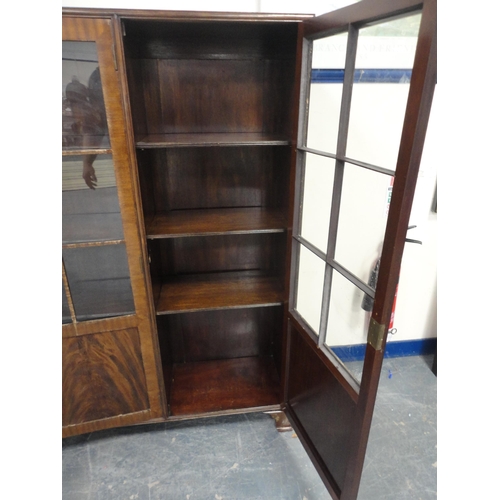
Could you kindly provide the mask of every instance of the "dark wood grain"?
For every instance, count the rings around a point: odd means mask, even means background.
[[[289,22],[293,21],[298,22],[313,16],[312,14],[290,14],[268,13],[197,11],[176,11],[144,9],[111,9],[89,8],[78,8],[62,7],[63,15],[84,16],[90,18],[97,17],[99,18],[109,16],[116,15],[124,19],[163,21],[173,20],[180,21],[215,21],[248,22],[254,24],[265,22],[269,23],[273,21]]]
[[[145,216],[173,210],[205,208],[260,207],[287,208],[287,189],[282,186],[289,181],[289,152],[287,147],[249,147],[205,148],[182,148],[138,151],[139,168]]]
[[[290,338],[290,367],[296,367],[300,366],[300,370],[292,368],[289,373],[288,392],[288,407],[300,425],[310,447],[314,448],[317,457],[323,468],[331,475],[338,495],[343,488],[350,448],[350,440],[356,408],[356,404],[350,397],[339,382],[324,364],[298,331],[292,327]]]
[[[279,403],[279,384],[277,372],[272,357],[249,357],[243,358],[180,364],[174,365],[170,404],[172,416],[188,415],[234,409],[248,408],[275,404]]]
[[[138,148],[161,148],[194,147],[221,146],[269,146],[290,145],[290,139],[284,134],[277,134],[258,132],[225,132],[223,133],[169,133],[159,134],[153,133],[143,136],[138,136],[136,144]]]
[[[247,275],[249,273],[227,273],[192,275],[173,278],[163,284],[158,302],[156,306],[157,314],[169,314],[179,312],[247,307],[280,305],[283,301],[283,285],[281,280],[271,277]]]
[[[257,208],[224,208],[220,209],[190,210],[173,211],[162,214],[157,214],[147,226],[146,230],[149,239],[199,235],[216,235],[236,233],[258,233],[283,232],[286,222],[282,212],[277,210]]]
[[[194,60],[160,60],[158,70],[160,83],[163,125],[162,130],[165,134],[238,132],[263,132],[263,88],[262,83],[264,70],[262,61],[242,60]]]
[[[233,234],[209,236],[196,236],[149,240],[152,251],[152,264],[160,275],[160,280],[167,280],[171,277],[180,274],[193,274],[235,271],[251,271],[265,275],[269,275],[283,278],[283,261],[282,256],[284,241],[284,233],[259,233],[255,234]],[[157,259],[156,264],[153,259]]]
[[[113,417],[113,416],[145,410],[149,408],[139,335],[137,328],[128,330],[116,331],[63,339],[63,367],[62,371],[63,387],[63,426],[76,424]]]
[[[125,54],[131,87],[134,91],[131,96],[135,132],[147,130],[146,137],[137,137],[138,147],[176,147],[194,145],[263,144],[289,144],[295,48],[297,28],[294,23],[196,23],[140,22],[126,20]],[[224,133],[235,133],[236,137],[225,136]],[[195,134],[214,134],[201,137]]]
[[[91,415],[94,420],[66,424],[66,432],[78,432],[77,428],[93,429],[159,417],[166,393],[172,404],[176,394],[187,399],[195,379],[204,373],[197,368],[192,369],[192,381],[178,387],[175,361],[203,362],[208,359],[217,364],[209,370],[215,385],[209,402],[190,409],[188,404],[183,415],[249,409],[277,405],[279,381],[272,355],[280,352],[283,311],[284,267],[284,233],[289,203],[291,116],[298,16],[243,15],[185,13],[168,15],[156,13],[161,22],[147,20],[151,13],[134,11],[123,22],[110,11],[99,11],[106,20],[93,19],[98,11],[75,11],[83,16],[64,32],[72,39],[97,40],[102,59],[105,99],[121,209],[136,313],[126,317],[134,326],[127,329],[136,332],[135,350],[143,359],[146,406],[119,416]],[[152,297],[157,295],[159,304],[165,296],[184,314],[167,314],[159,318],[166,388],[158,380],[158,351],[150,316]],[[89,321],[85,330],[77,321],[64,330],[79,340],[105,342],[97,321]],[[151,284],[144,283],[144,271],[147,267],[144,219],[156,237],[149,241]],[[126,318],[102,319],[102,326],[122,323]]]
[[[361,2],[357,2],[342,9],[338,9],[309,20],[304,20],[304,31],[306,36],[316,38],[320,36],[326,36],[337,31],[346,31],[349,24],[356,24],[361,25],[376,21],[380,19],[391,17],[414,11],[422,5],[423,0],[378,0],[377,2],[365,1]]]
[[[390,322],[393,300],[399,278],[400,269],[419,170],[437,77],[437,0],[426,0],[424,3],[412,74],[397,166],[379,272],[379,276],[372,315],[373,319],[384,328],[384,338],[380,349],[375,349],[371,344],[367,345],[358,405],[352,439],[358,446],[354,448],[349,460],[346,478],[345,497],[354,499],[357,495],[365,456],[387,338],[387,326]]]
[[[86,337],[92,332],[95,342],[105,345],[112,365],[116,350],[116,363],[120,363],[119,369],[114,370],[106,364],[107,376],[117,378],[110,383],[120,388],[122,384],[137,384],[137,388],[130,386],[129,399],[135,399],[135,403],[131,402],[116,404],[111,401],[101,403],[92,398],[92,385],[104,382],[89,381],[90,386],[86,389],[77,381],[66,380],[66,388],[71,387],[75,394],[65,393],[65,404],[77,399],[82,406],[81,390],[90,398],[88,404],[96,409],[94,415],[90,410],[77,414],[93,420],[85,422],[78,417],[79,424],[68,424],[71,428],[64,432],[77,433],[89,429],[96,430],[165,416],[165,403],[162,391],[163,380],[160,374],[161,366],[158,362],[158,350],[154,336],[154,327],[144,270],[145,255],[142,250],[137,214],[138,200],[137,191],[132,174],[130,153],[135,151],[134,142],[127,133],[133,126],[125,114],[124,103],[129,99],[126,93],[125,74],[120,57],[122,53],[119,38],[110,16],[93,19],[85,15],[80,17],[63,16],[63,40],[82,41],[92,41],[96,44],[101,78],[120,209],[130,278],[128,286],[132,290],[133,300],[131,304],[134,315],[119,318],[77,322],[72,325],[72,334]],[[122,339],[107,333],[117,325],[134,323],[134,328],[120,331],[133,331],[130,347],[134,352],[121,363],[119,352],[125,352],[126,346],[121,345]],[[99,363],[96,353],[89,347],[86,351],[89,363]],[[62,334],[66,335],[69,329],[65,328]],[[125,372],[130,361],[129,373]],[[124,312],[123,307],[119,307],[120,313]],[[129,390],[124,386],[124,395]],[[112,416],[111,410],[118,412]],[[90,338],[84,342],[90,343]],[[117,345],[112,345],[116,339]]]
[[[261,307],[225,310],[205,311],[187,314],[177,314],[158,316],[158,330],[160,338],[165,340],[162,351],[165,356],[169,356],[173,363],[193,362],[254,356],[272,356],[274,337],[275,332],[281,329],[282,306],[274,307]]]
[[[192,16],[190,21],[181,23],[177,22],[139,21],[130,19],[124,20],[126,36],[125,40],[127,53],[132,57],[146,59],[252,59],[256,60],[271,59],[286,59],[292,57],[295,44],[295,23],[279,23],[268,20],[264,23],[248,22],[214,22],[194,21]]]

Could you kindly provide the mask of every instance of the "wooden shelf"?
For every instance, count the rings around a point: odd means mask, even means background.
[[[181,276],[170,279],[162,285],[160,294],[156,307],[156,314],[158,315],[209,310],[279,305],[283,303],[283,293],[282,282],[277,278],[258,275],[251,272],[228,272]]]
[[[281,211],[274,209],[258,208],[225,208],[194,210],[178,210],[156,215],[147,225],[147,239],[167,238],[187,236],[235,234],[262,233],[271,233],[284,232],[286,225],[286,219]]]
[[[246,357],[241,358],[178,364],[173,365],[170,404],[171,416],[190,415],[272,405],[279,403],[279,381],[277,371],[272,357]]]
[[[162,148],[185,147],[231,146],[244,146],[267,145],[271,146],[286,145],[290,145],[290,141],[285,137],[273,134],[257,133],[198,133],[192,134],[186,133],[184,134],[151,134],[140,138],[136,144],[137,148]]]

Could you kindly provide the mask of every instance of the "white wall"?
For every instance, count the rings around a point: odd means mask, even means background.
[[[411,222],[419,227],[409,232],[408,237],[423,240],[423,245],[407,245],[403,259],[395,321],[396,334],[392,340],[418,339],[437,336],[436,318],[437,218],[430,210],[434,192],[437,168],[433,153],[437,145],[437,131],[433,129],[431,123],[425,148]],[[302,0],[213,0],[209,3],[198,0],[184,0],[183,2],[164,0],[63,0],[63,7],[90,7],[222,11],[304,13],[321,14],[351,4],[353,0],[313,0],[306,2]],[[343,219],[344,233],[352,248],[353,252],[343,252],[346,258],[363,279],[367,279],[371,265],[376,260],[380,246],[380,224],[386,209],[387,183],[383,178],[378,189],[378,196],[371,198],[371,204],[380,202],[380,208],[369,207],[352,212],[357,218],[354,230],[350,230],[350,221]],[[405,99],[405,85],[382,86],[379,90],[379,98],[373,99],[376,84],[359,88],[358,97],[352,103],[365,111],[368,106],[372,106],[371,117],[394,118],[396,124],[400,118],[399,103]],[[311,134],[318,137],[322,135],[335,136],[335,119],[337,96],[330,96],[339,91],[340,85],[324,84],[315,89],[318,99],[312,96],[312,104],[328,111],[328,121],[320,117],[316,123],[311,123]],[[352,308],[352,315],[343,319],[337,315],[335,322],[342,321],[350,328],[352,334],[342,339],[331,340],[335,345],[363,342],[367,314],[358,307],[360,293],[345,284],[351,292],[339,295],[346,303],[346,313]],[[306,216],[311,220],[313,235],[309,237],[320,242],[325,239],[321,232],[325,224],[320,215],[325,211],[320,205],[331,188],[329,182],[323,183],[318,179],[309,178],[310,192],[306,192]],[[314,324],[318,320],[313,298],[315,294],[306,292],[299,295],[299,305]],[[332,54],[326,42],[326,48],[315,50],[315,67],[329,67]],[[408,51],[408,46],[400,43],[389,50],[399,58],[395,65],[401,67]],[[387,97],[381,98],[380,94],[388,91],[394,106],[392,115],[388,107],[384,107]],[[308,272],[302,271],[301,280],[314,282],[314,271]],[[355,206],[356,197],[347,191],[345,205]],[[380,120],[375,120],[370,124],[372,133],[381,130]],[[394,156],[394,151],[387,151],[375,163],[382,161],[388,156]],[[385,62],[378,63],[371,58],[371,67],[385,67]],[[356,140],[357,146],[349,146],[359,154],[359,145],[367,139]],[[371,179],[362,189],[369,191],[373,186]],[[338,59],[343,62],[343,51],[338,50]],[[367,38],[363,43],[368,44],[374,41]],[[373,145],[377,146],[381,143],[379,137]],[[375,147],[370,151],[377,152],[381,148]],[[361,177],[370,177],[364,173],[360,173]],[[375,215],[370,221],[368,214]],[[323,194],[318,198],[319,188]],[[354,128],[351,137],[356,134]],[[324,63],[326,57],[330,62]]]

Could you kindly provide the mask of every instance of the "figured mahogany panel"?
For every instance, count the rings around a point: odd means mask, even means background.
[[[173,366],[170,406],[172,416],[189,415],[227,410],[257,407],[278,404],[279,400],[279,383],[277,371],[272,357],[248,357],[243,358],[179,364]]]
[[[71,425],[147,410],[149,405],[138,330],[134,328],[124,330],[100,333],[63,339],[63,367],[62,371],[63,385],[63,426]]]
[[[319,458],[339,489],[342,490],[346,473],[350,447],[350,440],[354,425],[356,413],[356,405],[347,392],[297,330],[292,326],[290,330],[290,367],[288,387],[288,403],[293,415],[300,424],[301,430],[307,441],[309,446],[315,449]],[[300,366],[300,370],[293,370],[295,366]]]

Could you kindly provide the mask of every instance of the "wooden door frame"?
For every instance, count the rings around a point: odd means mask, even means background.
[[[344,388],[355,402],[354,420],[350,440],[353,444],[348,460],[342,491],[337,485],[290,405],[288,390],[289,372],[297,367],[290,365],[290,333],[286,340],[286,379],[284,383],[284,409],[332,497],[344,500],[352,500],[357,498],[384,355],[392,306],[398,280],[410,215],[426,133],[437,74],[437,52],[436,48],[437,26],[436,0],[382,0],[375,2],[363,1],[311,20],[304,20],[303,36],[311,40],[346,30],[349,25],[364,26],[384,18],[407,14],[422,8],[422,16],[401,139],[402,146],[399,151],[375,297],[371,318],[362,377],[359,393],[353,395],[341,372],[329,360],[322,351],[322,345],[318,345],[306,331],[294,315],[289,311],[290,325],[296,329],[316,355],[318,363],[322,363]],[[296,275],[297,262],[293,254],[288,256],[288,268]],[[295,205],[300,201],[300,185],[295,186]],[[307,91],[302,80],[302,100],[307,101]],[[300,120],[297,126],[297,135],[304,133]],[[307,42],[297,50],[309,50]],[[309,69],[304,61],[303,70]],[[292,295],[289,303],[294,304]],[[292,283],[291,295],[295,288]]]
[[[143,248],[137,206],[137,180],[133,174],[130,156],[130,140],[126,133],[128,125],[124,109],[124,95],[122,90],[123,72],[119,67],[116,40],[116,30],[111,14],[93,18],[68,15],[63,12],[62,39],[69,41],[94,41],[97,47],[105,100],[105,106],[109,132],[125,241],[135,308],[135,314],[99,320],[79,322],[74,317],[72,323],[63,325],[63,338],[106,332],[128,328],[136,328],[140,338],[141,354],[149,404],[149,408],[145,411],[67,426],[63,428],[63,437],[102,429],[165,418],[166,405],[158,343],[154,318],[151,314],[151,302],[145,280],[146,254]]]

